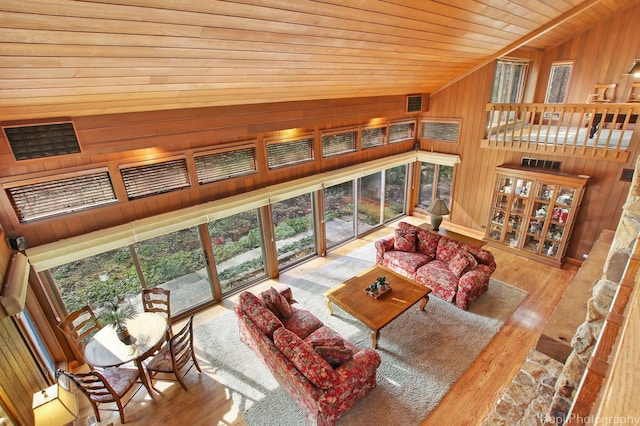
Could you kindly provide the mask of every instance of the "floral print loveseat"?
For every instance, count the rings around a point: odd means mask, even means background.
[[[376,252],[376,262],[393,270],[414,281],[431,289],[433,294],[465,310],[482,294],[487,291],[490,277],[496,268],[494,257],[490,251],[448,238],[405,222],[400,222],[394,233],[375,242]]]
[[[267,366],[279,384],[300,408],[311,425],[331,425],[376,386],[376,370],[380,363],[380,356],[371,348],[360,349],[342,338],[338,333],[326,326],[316,317],[293,299],[291,288],[282,285],[264,292],[257,296],[247,291],[240,294],[238,303],[234,309],[238,318],[240,338]]]

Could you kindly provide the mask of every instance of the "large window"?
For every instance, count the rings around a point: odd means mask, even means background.
[[[551,66],[551,70],[545,98],[545,103],[552,104],[558,104],[565,103],[569,85],[570,78],[573,66],[573,62],[569,61],[565,61],[561,62],[554,62]]]
[[[192,215],[173,214],[172,218],[198,224],[180,229],[165,217],[157,221],[143,221],[103,233],[93,247],[83,239],[66,243],[63,256],[53,250],[36,261],[35,269],[45,273],[46,281],[53,284],[53,297],[57,305],[64,306],[69,313],[89,304],[100,318],[105,312],[105,304],[115,299],[128,300],[141,309],[141,288],[163,287],[171,290],[171,314],[176,316],[214,301],[215,296],[231,294],[266,277],[268,272],[266,250],[275,249],[278,269],[283,270],[316,255],[319,249],[331,248],[370,231],[406,213],[407,166],[404,162],[413,161],[413,156],[400,160],[392,159],[391,164],[402,164],[384,169],[389,159],[373,163],[369,173],[362,176],[361,165],[352,169],[350,180],[336,183],[329,180],[312,184],[315,190],[291,197],[291,187],[270,192],[267,199],[260,193],[246,195],[240,207],[235,200],[220,209],[202,211],[202,219]],[[449,202],[453,167],[422,164],[421,198],[427,206],[436,194]],[[320,213],[324,216],[325,238],[319,239],[315,225],[320,222]],[[87,257],[69,261],[69,247],[75,247]],[[264,241],[266,226],[273,225],[274,243]],[[318,211],[315,196],[322,196],[324,211]],[[264,207],[270,204],[271,218],[263,217]],[[211,267],[207,264],[207,252],[213,255]],[[114,240],[119,238],[122,246],[114,249]],[[326,247],[318,247],[318,241],[326,241]],[[221,212],[227,212],[228,216],[219,216]],[[209,219],[214,213],[218,219]]]
[[[279,268],[282,269],[291,266],[312,255],[316,254],[315,244],[314,213],[312,198],[310,193],[284,200],[272,204],[272,209],[275,239]]]
[[[499,59],[497,62],[492,93],[492,103],[521,103],[523,99],[524,90],[528,66],[528,62],[520,60]]]
[[[171,315],[178,314],[197,305],[213,300],[211,285],[209,281],[202,246],[197,227],[192,227],[140,242],[136,246],[136,252],[143,275],[146,288],[160,287],[171,290]]]
[[[355,236],[354,218],[354,181],[350,181],[328,187],[323,189],[324,202],[325,234],[328,248],[332,247],[348,240]]]
[[[122,299],[127,298],[140,298],[141,283],[137,273],[136,267],[129,246],[117,249],[82,259],[53,268],[49,270],[67,311],[71,312],[89,304],[100,317],[102,307],[116,298]]]
[[[427,209],[433,202],[436,198],[440,198],[444,200],[447,206],[451,207],[451,198],[453,178],[453,167],[428,163],[421,163],[420,168],[420,177],[418,198],[417,203],[417,207],[423,209]]]
[[[217,273],[222,293],[227,294],[265,277],[263,244],[259,216],[257,210],[250,210],[210,222],[208,226],[209,235],[213,250]]]
[[[384,209],[383,218],[385,223],[405,213],[406,176],[407,167],[405,165],[401,165],[385,170],[384,179]]]
[[[375,227],[379,226],[383,223],[382,216],[382,172],[377,172],[358,179],[358,194],[357,203],[358,220],[357,224],[358,228],[358,235],[370,230]]]

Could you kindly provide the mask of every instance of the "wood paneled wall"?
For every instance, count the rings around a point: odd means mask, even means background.
[[[194,152],[204,151],[239,142],[251,141],[256,143],[259,158],[264,159],[265,139],[289,133],[291,128],[301,133],[311,132],[318,135],[325,129],[367,124],[374,119],[391,120],[418,117],[417,113],[406,114],[406,96],[389,96],[336,100],[292,102],[231,107],[220,107],[72,118],[82,150],[81,154],[63,156],[42,160],[15,161],[6,140],[0,140],[0,182],[8,182],[97,167],[108,167],[112,175],[119,175],[119,165],[178,155],[193,156]],[[186,207],[309,175],[395,154],[413,149],[413,140],[355,153],[323,159],[320,146],[316,147],[316,161],[268,171],[266,161],[258,163],[258,173],[225,181],[201,185],[193,183],[192,188],[130,201],[123,196],[117,204],[24,224],[19,223],[5,192],[0,190],[0,219],[8,234],[25,236],[30,247],[129,222],[138,219]]]
[[[10,416],[19,424],[28,425],[33,425],[32,398],[34,393],[46,387],[46,379],[39,373],[40,369],[33,357],[29,348],[21,337],[20,331],[13,317],[7,317],[0,320],[0,400]],[[4,240],[5,235],[0,227],[0,283],[3,282],[12,252]]]
[[[462,163],[457,167],[454,192],[455,203],[452,209],[451,220],[458,225],[484,232],[486,225],[492,191],[495,166],[503,164],[519,164],[522,157],[531,157],[562,162],[561,171],[574,174],[585,174],[591,176],[567,253],[568,257],[578,259],[588,252],[602,229],[616,229],[630,184],[619,180],[623,169],[633,169],[640,142],[640,130],[636,129],[633,135],[628,163],[624,163],[579,159],[565,156],[535,155],[479,148],[487,118],[481,109],[490,101],[492,82],[495,66],[485,67],[454,85],[431,96],[428,116],[439,117],[461,117],[463,121],[461,140],[458,146],[440,143],[424,144],[421,148],[460,154]],[[555,48],[545,52],[521,49],[508,56],[531,59],[528,84],[536,89],[525,94],[525,102],[544,102],[550,66],[554,60],[574,60],[574,71],[571,78],[568,102],[583,103],[595,83],[618,83],[617,101],[623,101],[634,77],[623,75],[636,57],[640,57],[640,38],[633,31],[640,19],[640,5],[626,11]]]

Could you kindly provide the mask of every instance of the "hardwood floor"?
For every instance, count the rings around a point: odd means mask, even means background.
[[[486,246],[495,256],[498,267],[492,277],[528,291],[529,295],[505,325],[422,425],[478,425],[490,413],[497,398],[514,377],[527,355],[535,345],[547,321],[577,271],[577,266],[566,265],[561,269],[552,267],[511,254],[494,247]],[[177,382],[159,381],[155,385],[163,392],[152,401],[144,389],[139,391],[125,409],[126,425],[174,424],[195,425],[246,425],[238,407],[234,406],[228,390],[216,380],[215,368],[201,355],[199,361],[202,368],[202,375],[192,369],[185,379],[190,390],[185,392]],[[283,273],[278,281],[286,283],[345,254],[392,232],[392,227],[386,227],[364,237],[349,243],[329,253],[324,257],[314,259]],[[207,321],[233,308],[235,296],[216,306],[195,315],[194,326]],[[101,410],[102,425],[120,425],[118,414]],[[82,410],[78,425],[85,426],[87,416],[93,414],[84,397],[80,396]],[[267,281],[255,286],[251,291],[259,291],[272,285],[274,281]]]

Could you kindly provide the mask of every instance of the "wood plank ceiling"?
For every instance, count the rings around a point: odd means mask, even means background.
[[[0,122],[111,113],[303,100],[422,93],[434,93],[482,65],[521,46],[542,49],[553,47],[640,0],[263,0],[92,0],[0,0]]]

